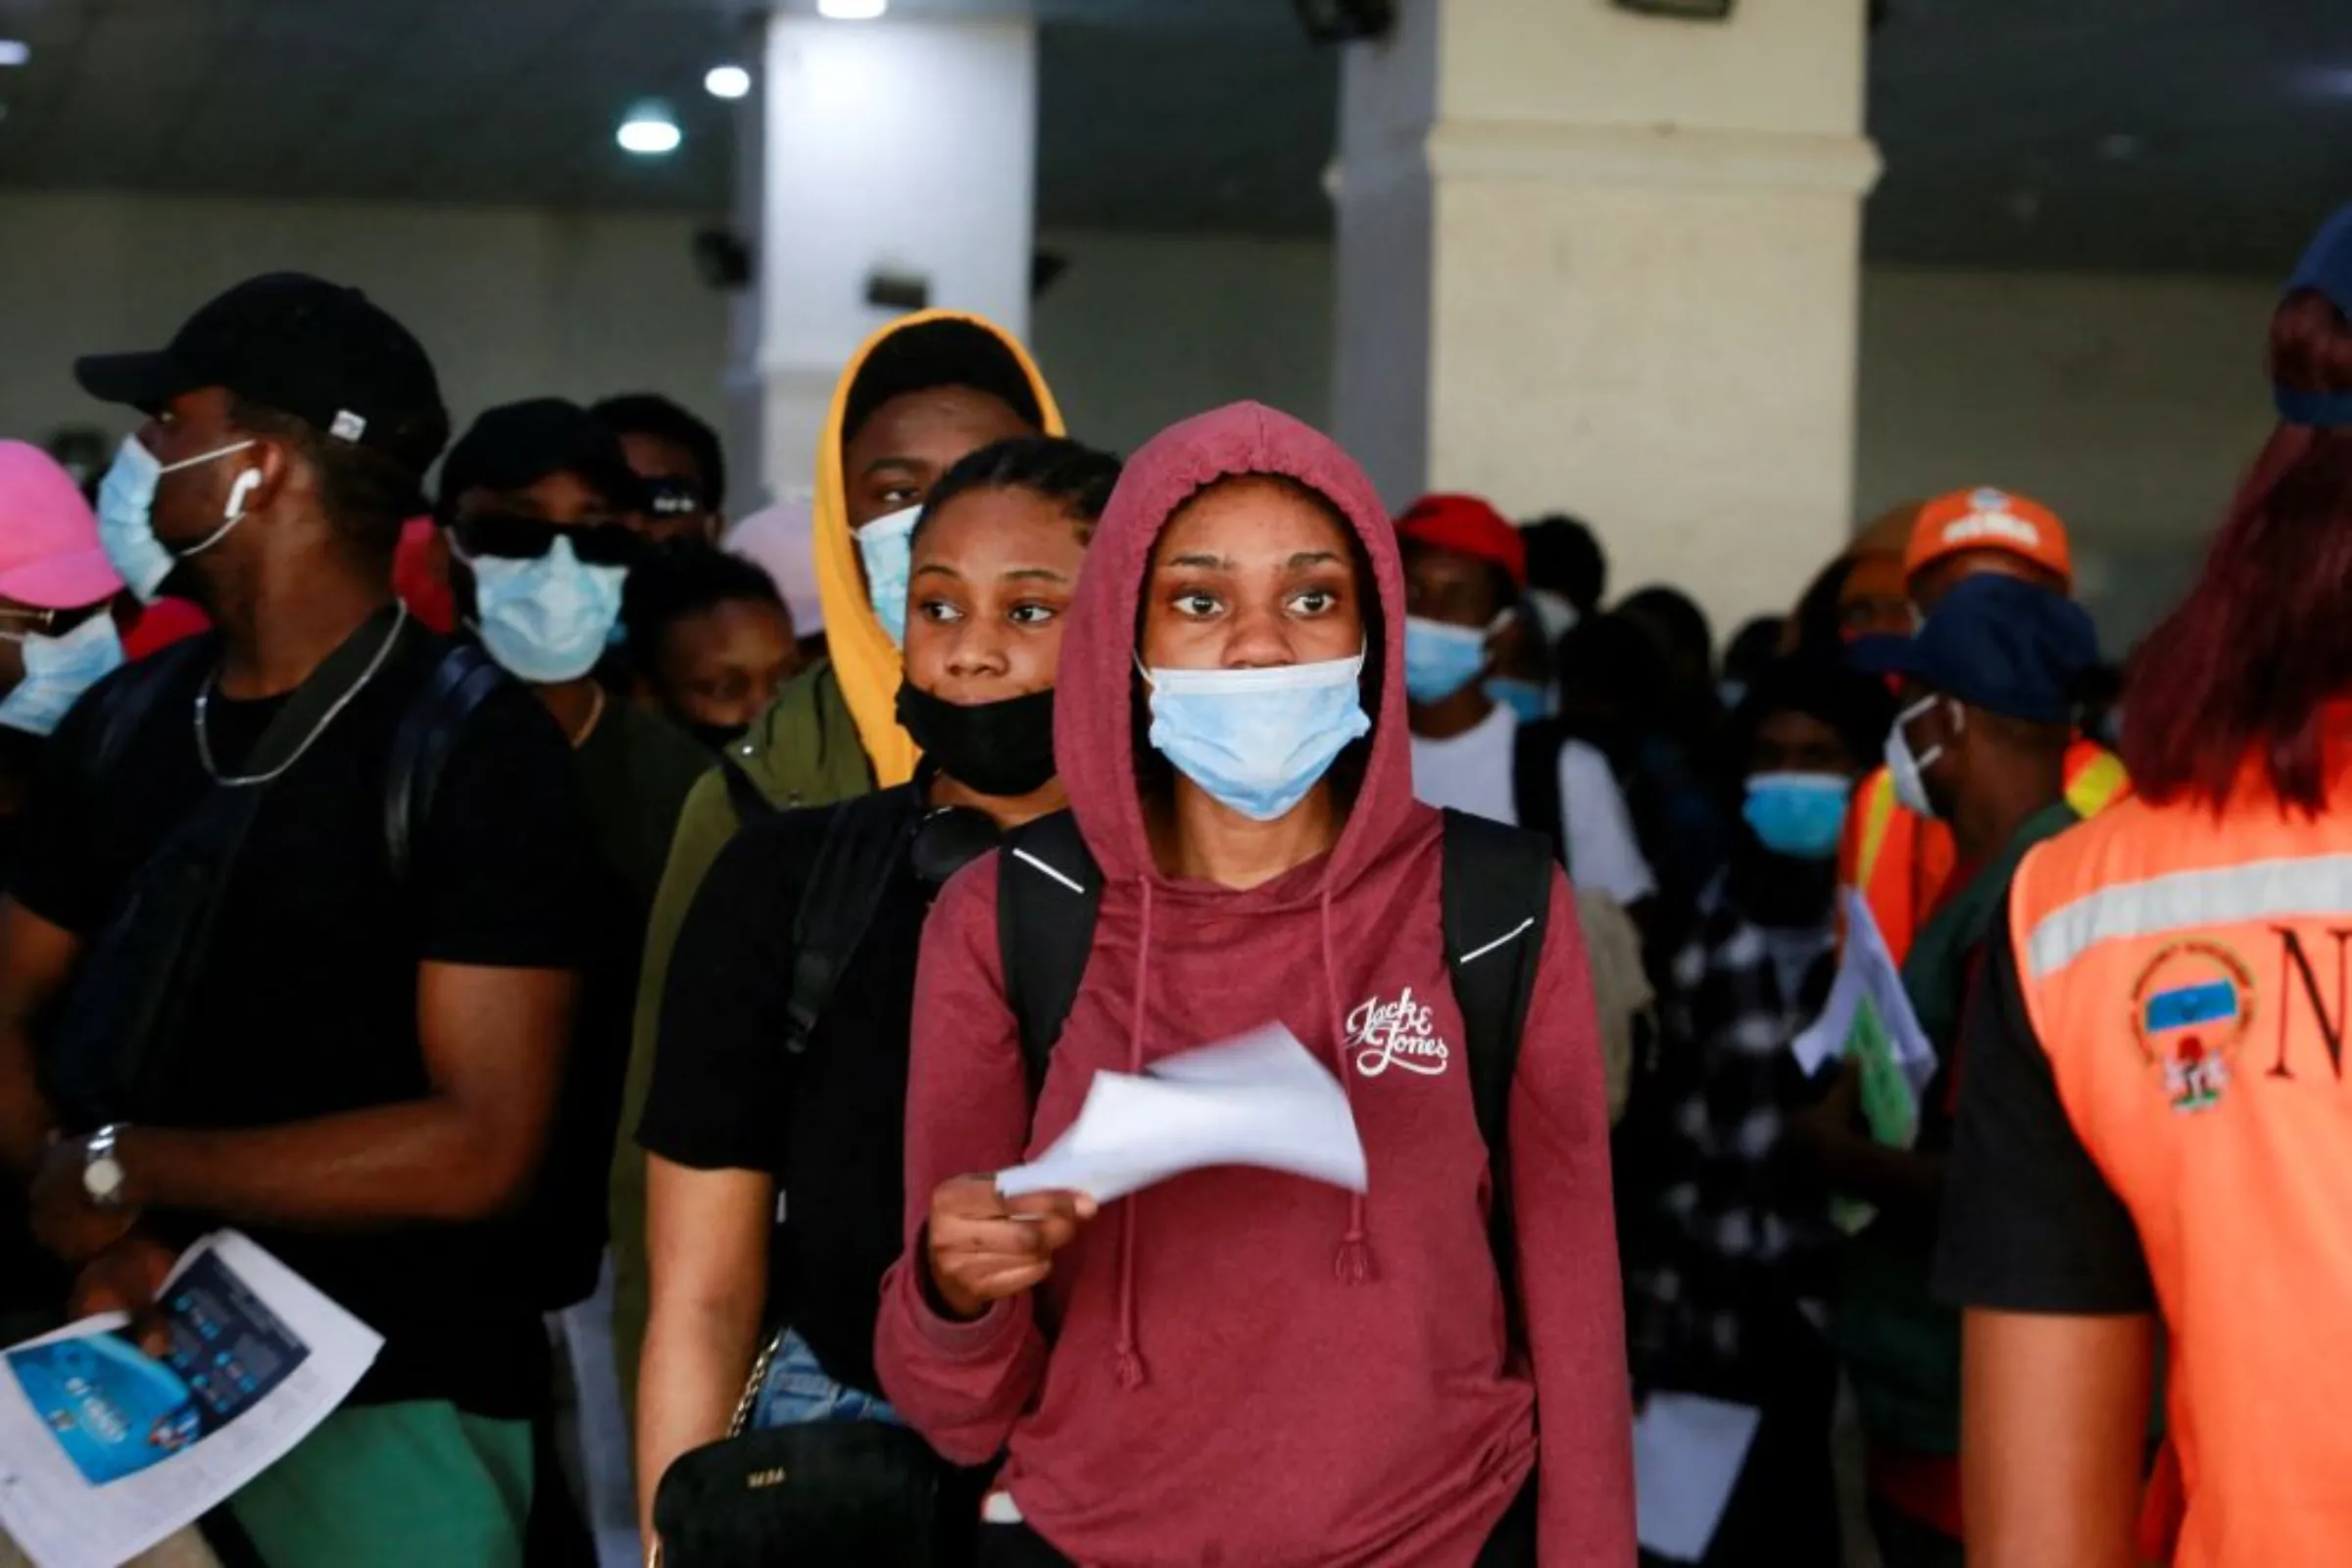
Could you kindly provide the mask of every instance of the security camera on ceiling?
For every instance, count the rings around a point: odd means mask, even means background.
[[[1679,20],[1724,22],[1730,19],[1736,0],[1614,0],[1620,8],[1648,15]]]
[[[1340,43],[1384,37],[1393,29],[1396,18],[1396,0],[1294,0],[1298,16],[1310,38],[1318,43]]]

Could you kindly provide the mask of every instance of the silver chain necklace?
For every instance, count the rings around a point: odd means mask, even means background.
[[[410,616],[405,601],[399,605],[394,624],[361,675],[341,694],[283,762],[265,773],[224,776],[217,764],[209,739],[208,718],[209,700],[219,681],[218,667],[208,676],[195,698],[193,717],[195,740],[200,761],[213,782],[227,787],[246,787],[271,782],[294,766],[346,707],[366,688],[386,661]]]

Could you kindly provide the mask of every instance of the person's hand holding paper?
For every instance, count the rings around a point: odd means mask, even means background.
[[[952,1315],[968,1321],[980,1317],[992,1301],[1035,1288],[1051,1274],[1054,1255],[1074,1239],[1081,1225],[1096,1213],[1096,1200],[1081,1192],[1037,1192],[1010,1199],[1000,1193],[995,1179],[985,1174],[961,1177],[942,1184],[933,1193],[927,1229],[929,1264],[933,1289]]]
[[[1273,1023],[1228,1043],[1202,1048],[1155,1061],[1140,1075],[1098,1072],[1076,1120],[1038,1160],[998,1174],[997,1189],[1008,1198],[1053,1191],[1078,1192],[1104,1202],[1184,1172],[1217,1165],[1251,1165],[1282,1171],[1361,1193],[1368,1185],[1366,1159],[1345,1090],[1285,1027]]]

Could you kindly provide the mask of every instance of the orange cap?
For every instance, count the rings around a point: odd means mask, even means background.
[[[2056,573],[2062,585],[2071,590],[2073,573],[2070,543],[2064,525],[2054,512],[2040,503],[1987,486],[1939,496],[1921,507],[1905,557],[1906,578],[1938,561],[1971,551],[2000,551]]]

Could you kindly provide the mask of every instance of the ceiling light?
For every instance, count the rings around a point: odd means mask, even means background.
[[[710,95],[726,100],[741,99],[749,94],[753,83],[750,73],[742,67],[733,65],[722,65],[712,68],[706,75],[704,84]]]
[[[673,152],[682,143],[682,132],[668,110],[663,105],[649,103],[633,109],[617,129],[615,140],[623,150],[641,156],[659,156]]]
[[[881,17],[887,10],[888,0],[817,0],[817,13],[827,19],[841,21],[866,21]]]
[[[0,67],[20,67],[28,63],[31,52],[29,44],[24,41],[15,39],[0,39]]]

